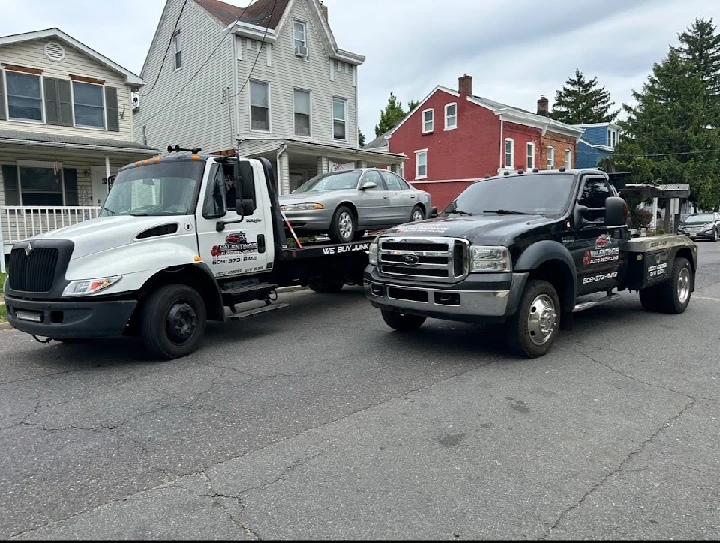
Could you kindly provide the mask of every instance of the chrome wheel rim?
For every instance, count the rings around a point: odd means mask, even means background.
[[[341,235],[343,239],[348,239],[352,236],[353,230],[352,218],[348,212],[343,212],[340,216],[338,221],[339,225],[339,230]]]
[[[680,272],[678,279],[677,287],[678,299],[681,304],[685,304],[690,296],[690,273],[688,268],[684,267]]]
[[[418,221],[423,219],[423,215],[422,211],[418,210],[415,210],[412,215],[412,221]]]
[[[528,333],[531,341],[537,346],[541,346],[548,342],[552,335],[556,327],[557,321],[557,313],[552,299],[546,294],[541,294],[535,298],[530,306],[530,310],[527,317]]]

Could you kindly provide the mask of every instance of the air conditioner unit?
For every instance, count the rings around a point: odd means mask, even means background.
[[[295,50],[295,55],[299,57],[307,57],[308,55],[308,50],[307,46],[303,45],[296,45]]]

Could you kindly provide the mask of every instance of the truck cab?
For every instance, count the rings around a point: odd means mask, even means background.
[[[644,305],[682,313],[689,302],[697,261],[696,246],[684,236],[659,236],[642,245],[630,238],[627,225],[628,207],[606,173],[596,169],[525,171],[483,179],[466,188],[437,218],[388,229],[372,243],[364,283],[367,297],[392,329],[407,331],[418,328],[428,317],[477,323],[505,323],[509,346],[515,353],[530,357],[542,356],[550,350],[560,328],[571,329],[573,313],[617,298],[615,291],[630,289],[639,290]],[[653,260],[663,273],[650,276],[647,267],[637,265]],[[664,289],[666,280],[672,282],[676,291]],[[662,303],[653,305],[650,300],[662,297]]]

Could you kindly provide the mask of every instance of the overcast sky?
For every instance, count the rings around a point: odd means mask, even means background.
[[[618,105],[631,100],[631,89],[640,89],[655,62],[660,61],[681,32],[698,17],[713,18],[715,24],[720,24],[720,0],[584,0],[554,3],[530,0],[324,0],[329,9],[329,19],[339,47],[368,57],[359,72],[360,127],[369,141],[374,138],[374,127],[391,91],[405,104],[411,99],[421,100],[438,84],[457,89],[457,77],[465,73],[473,76],[474,94],[533,111],[541,93],[552,102],[556,91],[577,68],[607,88]],[[57,27],[139,75],[165,0],[0,0],[3,15],[0,19],[0,35]],[[235,5],[246,6],[246,0],[228,0]]]

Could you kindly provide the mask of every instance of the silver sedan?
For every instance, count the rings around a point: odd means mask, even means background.
[[[292,193],[279,197],[280,205],[292,227],[299,234],[327,233],[334,242],[343,243],[362,237],[366,230],[377,230],[391,227],[403,223],[425,219],[431,216],[431,198],[429,193],[413,188],[402,178],[387,170],[369,168],[337,171],[319,175],[307,181]]]

